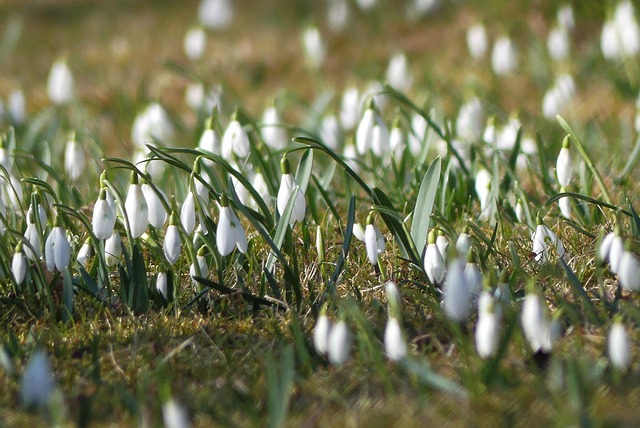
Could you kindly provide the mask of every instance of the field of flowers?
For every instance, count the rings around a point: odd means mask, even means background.
[[[640,422],[640,364],[637,359],[640,317],[640,220],[636,201],[640,147],[640,27],[634,2],[457,2],[445,0],[349,0],[252,2],[227,0],[82,2],[7,2],[0,13],[0,426],[417,426],[428,423],[440,426],[637,426]]]

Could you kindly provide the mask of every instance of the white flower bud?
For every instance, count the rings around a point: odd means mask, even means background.
[[[621,321],[616,321],[610,328],[608,336],[608,353],[612,366],[617,369],[623,371],[629,367],[631,362],[631,349],[627,334],[624,326]]]
[[[328,351],[328,357],[331,364],[336,365],[341,365],[345,363],[350,359],[352,342],[352,336],[346,323],[344,320],[340,320],[332,327],[329,334]]]

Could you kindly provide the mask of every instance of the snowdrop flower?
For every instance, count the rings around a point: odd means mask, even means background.
[[[86,165],[86,160],[84,152],[81,145],[75,140],[75,133],[72,133],[66,145],[64,159],[65,170],[67,174],[72,181],[76,181],[83,175]]]
[[[428,133],[428,124],[425,118],[419,114],[415,113],[412,117],[411,122],[411,131],[408,136],[409,144],[408,144],[411,154],[415,157],[419,155],[427,139]]]
[[[233,209],[229,205],[227,194],[223,193],[221,197],[220,206],[220,213],[216,235],[216,243],[218,250],[223,257],[231,253],[236,246],[241,253],[246,253],[247,249],[247,238],[243,227]]]
[[[502,36],[495,41],[492,53],[492,67],[496,75],[501,76],[507,75],[513,72],[517,66],[517,53],[511,39],[507,36]]]
[[[185,408],[172,398],[171,398],[162,404],[162,414],[164,426],[167,428],[190,428],[191,424],[190,424],[187,412]]]
[[[566,4],[558,9],[556,18],[559,25],[560,26],[568,30],[572,30],[575,26],[575,22],[573,10],[572,6],[570,4]]]
[[[11,268],[16,284],[21,284],[24,280],[28,264],[26,257],[23,251],[23,247],[22,242],[19,242],[15,249],[14,255],[13,255]]]
[[[306,201],[303,191],[299,186],[291,172],[289,160],[284,156],[281,161],[281,171],[282,173],[280,186],[277,197],[277,205],[278,211],[282,216],[285,211],[287,205],[294,192],[296,193],[294,205],[290,220],[290,224],[292,225],[297,221],[301,223],[304,219],[306,208]]]
[[[326,58],[326,48],[321,35],[317,27],[309,26],[303,31],[303,46],[306,60],[308,67],[315,70],[320,69]]]
[[[221,155],[222,151],[221,144],[222,146],[221,135],[213,125],[213,118],[209,118],[207,121],[207,125],[199,141],[198,146],[201,150],[207,151],[217,155]],[[215,163],[212,161],[207,159],[203,159],[203,161],[208,167],[212,167]]]
[[[479,316],[475,331],[475,339],[477,351],[479,356],[484,359],[494,356],[497,351],[500,339],[501,319],[492,297],[488,293],[485,295],[489,296],[489,301],[484,309],[479,311]]]
[[[332,327],[329,334],[328,349],[328,356],[329,360],[332,365],[342,365],[350,359],[352,342],[352,336],[345,321],[341,319]]]
[[[407,346],[401,329],[400,323],[396,317],[390,317],[387,322],[385,329],[384,338],[385,351],[388,358],[392,361],[399,361],[405,358],[407,353]]]
[[[161,143],[166,144],[170,143],[174,136],[174,128],[165,109],[159,103],[153,103],[148,106],[140,113],[136,117],[132,126],[131,140],[140,150],[147,151],[146,144],[154,144]]]
[[[157,276],[155,285],[157,292],[164,298],[162,299],[168,300],[168,273],[164,270],[160,270]]]
[[[566,136],[563,142],[561,150],[558,156],[556,166],[556,170],[558,182],[562,187],[568,187],[572,177],[573,173],[573,161],[572,156],[570,150],[570,143],[569,136]]]
[[[204,277],[206,278],[209,274],[209,267],[208,263],[206,259],[206,247],[202,246],[198,250],[196,258],[196,263],[193,263],[190,265],[189,274],[192,278],[196,276]],[[197,273],[199,269],[199,274]]]
[[[522,223],[526,221],[526,215],[522,201],[520,198],[518,198],[515,209],[516,217],[518,221],[518,222]]]
[[[335,33],[339,33],[344,30],[349,20],[349,8],[348,4],[346,0],[329,0],[327,7],[327,16],[326,18],[327,24],[330,30]]]
[[[376,116],[374,100],[372,98],[368,106],[363,115],[356,132],[356,147],[359,154],[362,155],[366,153],[371,147],[373,137],[374,127],[377,121]]]
[[[351,139],[348,139],[343,151],[343,157],[348,166],[356,173],[360,171],[360,165],[358,161],[358,155],[357,150]]]
[[[609,233],[604,236],[597,251],[598,262],[609,262],[611,246],[615,236],[619,237],[620,233],[618,225],[616,226],[615,231]],[[618,257],[621,256],[624,249],[624,243],[620,237],[620,243],[623,249],[618,253]]]
[[[624,251],[624,241],[619,233],[619,229],[617,227],[614,232],[607,235],[602,242],[599,253],[602,259],[609,262],[610,269],[614,274],[618,274],[620,265]]]
[[[521,321],[525,337],[534,353],[541,351],[547,353],[551,351],[553,344],[553,326],[549,319],[547,312],[547,308],[537,292],[528,291],[526,295],[522,310]]]
[[[391,57],[387,70],[386,75],[388,83],[393,87],[401,91],[405,92],[409,90],[413,83],[413,76],[409,68],[409,65],[405,54],[398,52]]]
[[[74,96],[74,81],[72,73],[67,64],[66,59],[58,59],[52,66],[48,77],[47,88],[48,97],[53,104],[58,105],[66,104],[72,100]]]
[[[99,197],[95,204],[93,209],[92,228],[94,235],[99,239],[107,239],[112,236],[116,220],[116,210],[108,203],[107,199],[108,189],[103,187],[100,192]]]
[[[431,230],[428,235],[428,242],[425,253],[424,260],[424,269],[430,282],[435,285],[440,285],[444,279],[445,271],[445,262],[443,257],[436,244],[436,235],[435,230]]]
[[[377,265],[379,255],[384,252],[385,246],[384,238],[380,230],[373,223],[373,219],[371,215],[369,215],[364,233],[364,241],[368,258],[372,265]]]
[[[253,175],[251,182],[252,187],[256,190],[260,197],[268,206],[272,206],[272,196],[263,175],[259,171]],[[251,197],[251,206],[255,208],[257,207],[257,204],[253,197]]]
[[[549,247],[551,246],[555,248],[555,252],[558,257],[563,257],[565,253],[564,246],[555,233],[542,223],[542,220],[538,216],[538,224],[532,238],[532,243],[533,247],[532,250],[535,255],[535,259],[537,262],[544,263],[549,260]]]
[[[482,24],[475,24],[467,30],[466,39],[468,49],[470,54],[473,59],[478,60],[482,59],[485,55],[487,51],[488,47],[488,43],[486,31]]]
[[[406,146],[405,139],[404,135],[399,123],[399,118],[396,118],[389,134],[389,148],[395,160],[400,161],[402,158],[403,153]]]
[[[460,108],[456,122],[457,136],[467,142],[471,143],[481,140],[483,133],[485,120],[484,113],[481,101],[477,97],[473,97]]]
[[[148,208],[148,223],[157,229],[161,229],[167,221],[168,216],[166,208],[163,204],[162,199],[168,206],[169,202],[167,195],[158,187],[156,187],[158,194],[150,184],[145,181],[141,186],[142,192]]]
[[[184,229],[187,234],[191,234],[195,228],[196,222],[196,209],[195,205],[196,203],[193,191],[189,191],[182,205],[181,210],[180,218]]]
[[[48,237],[45,244],[45,259],[47,268],[50,272],[54,272],[54,270],[63,271],[68,267],[70,261],[71,247],[65,234],[61,227],[58,225],[53,228]]]
[[[198,16],[201,24],[205,27],[212,30],[220,30],[226,28],[230,25],[233,18],[233,8],[231,0],[202,0],[198,10]]]
[[[199,60],[202,56],[205,50],[206,44],[206,35],[204,30],[200,27],[192,27],[185,35],[184,43],[183,47],[186,55],[191,61],[195,61]]]
[[[553,85],[545,94],[543,101],[543,115],[550,120],[555,120],[556,115],[563,112],[571,102],[575,95],[575,84],[571,75],[564,73],[559,76],[555,81]]]
[[[449,241],[447,237],[442,230],[438,230],[436,241],[436,245],[444,261],[445,260],[447,259],[447,250],[449,245]]]
[[[262,118],[262,124],[261,131],[263,139],[267,146],[274,150],[280,150],[284,149],[287,143],[287,136],[285,130],[282,126],[282,120],[279,113],[273,104],[265,109]]]
[[[471,294],[473,300],[477,299],[481,291],[482,286],[483,278],[481,271],[476,262],[475,252],[469,252],[468,257],[467,263],[465,267],[464,276],[465,282],[470,294]]]
[[[567,28],[560,26],[558,26],[551,29],[547,39],[547,48],[551,57],[558,62],[566,60],[569,54],[569,33]]]
[[[614,322],[609,331],[608,338],[608,355],[613,367],[618,370],[623,371],[629,368],[631,361],[631,349],[627,334],[623,323],[619,319]]]
[[[323,118],[321,123],[319,132],[321,140],[330,148],[335,151],[339,150],[341,144],[342,136],[339,123],[335,115],[328,115]]]
[[[467,259],[469,253],[471,249],[471,238],[468,232],[468,228],[464,228],[466,229],[458,236],[456,243],[456,250],[460,258],[464,260]]]
[[[358,7],[361,11],[366,11],[370,10],[377,4],[377,0],[356,0],[356,3]]]
[[[181,240],[179,231],[176,225],[176,217],[175,213],[172,213],[169,220],[169,225],[166,232],[163,243],[163,248],[164,254],[169,264],[172,265],[176,263],[180,256],[181,250]]]
[[[562,215],[567,219],[571,219],[572,209],[569,197],[563,197],[558,201],[561,212]],[[566,189],[563,187],[560,188],[560,193],[566,192]]]
[[[41,349],[37,349],[32,354],[26,366],[20,385],[20,395],[23,405],[28,408],[43,408],[48,405],[55,387],[51,365],[45,351]]]
[[[146,231],[148,222],[149,214],[147,202],[142,191],[142,187],[139,183],[137,173],[132,171],[131,179],[125,203],[125,209],[127,221],[127,226],[132,238],[138,238]]]
[[[374,154],[378,157],[382,157],[389,153],[390,149],[389,134],[388,130],[385,124],[381,120],[377,120],[373,127],[371,142],[371,149]]]
[[[25,231],[24,236],[30,245],[25,246],[24,250],[27,258],[35,261],[41,257],[41,240],[40,233],[35,222],[34,213],[27,213],[27,226]]]
[[[90,238],[87,238],[83,243],[77,255],[76,260],[81,266],[86,267],[91,257],[92,253],[92,246],[90,242]]]
[[[105,242],[105,260],[108,266],[114,266],[120,263],[120,259],[122,252],[122,243],[121,238],[118,232],[115,229],[112,234]]]
[[[343,93],[341,101],[340,116],[340,122],[344,130],[347,131],[354,129],[358,121],[360,110],[360,95],[357,88],[353,87],[348,87]]]
[[[618,267],[618,281],[622,287],[628,290],[635,291],[640,290],[640,263],[635,254],[628,249],[625,249],[620,260]]]
[[[232,153],[241,158],[246,158],[250,152],[250,142],[247,134],[237,119],[237,110],[233,115],[229,124],[222,137],[222,147],[221,149],[222,155],[226,160],[230,160]]]
[[[464,262],[458,259],[453,259],[447,267],[447,278],[443,286],[443,305],[446,315],[454,321],[461,321],[467,318],[471,311],[472,307],[472,296],[466,281],[464,270],[465,266]]]
[[[601,35],[601,48],[605,59],[612,60],[622,60],[637,55],[640,51],[640,27],[635,17],[633,4],[630,0],[625,0],[618,3],[615,10],[612,18],[606,21],[603,27]]]
[[[329,346],[329,339],[331,327],[331,322],[329,318],[326,314],[326,308],[323,307],[319,316],[316,322],[313,333],[313,341],[316,352],[320,355],[327,355]]]
[[[11,121],[16,124],[21,124],[25,121],[26,117],[26,102],[25,98],[24,93],[21,89],[14,89],[11,93],[8,99],[8,113]]]

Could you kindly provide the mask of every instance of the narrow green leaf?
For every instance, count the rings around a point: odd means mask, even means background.
[[[343,244],[332,276],[326,288],[326,293],[332,295],[335,293],[335,289],[338,279],[344,268],[346,259],[350,246],[353,234],[353,227],[355,220],[355,196],[351,196],[349,206],[347,220],[347,224],[343,239]]]
[[[440,157],[436,157],[429,167],[422,181],[419,191],[413,215],[411,229],[411,236],[415,245],[418,254],[422,255],[425,247],[430,223],[430,219],[433,206],[440,181],[441,163]]]
[[[587,311],[589,323],[590,322],[598,326],[602,324],[596,308],[586,292],[583,286],[569,265],[568,265],[561,256],[559,259],[561,265],[565,271],[568,280],[574,292],[581,301],[584,309]]]
[[[313,167],[314,156],[313,155],[313,151],[309,149],[305,151],[298,165],[296,173],[295,178],[302,192],[306,193],[308,185],[311,175]]]
[[[381,189],[374,187],[372,190],[372,197],[377,204],[390,210],[397,215],[391,215],[388,213],[381,211],[380,214],[383,220],[389,229],[394,235],[398,241],[399,246],[402,252],[404,257],[419,265],[421,264],[421,255],[417,253],[414,243],[403,222],[398,219],[397,212],[389,199]]]

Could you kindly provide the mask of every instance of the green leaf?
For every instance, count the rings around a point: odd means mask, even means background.
[[[284,349],[281,356],[277,358],[271,353],[267,356],[266,367],[266,372],[268,392],[269,428],[279,428],[284,426],[288,410],[290,398],[292,390],[295,373],[295,366],[294,351],[292,345],[288,345]]]
[[[134,313],[145,313],[148,309],[147,279],[146,270],[142,254],[137,244],[134,243],[131,263],[132,273],[131,271],[130,282],[129,296],[130,307]]]
[[[441,160],[438,156],[430,165],[423,179],[419,190],[415,208],[414,210],[411,228],[411,235],[417,251],[421,256],[426,244],[431,214],[433,207],[440,180],[441,164]]]
[[[375,203],[390,210],[395,216],[380,210],[380,214],[383,220],[389,229],[394,235],[398,241],[399,246],[402,252],[404,257],[418,265],[420,265],[421,259],[420,254],[418,254],[413,241],[406,228],[405,224],[400,220],[396,210],[387,196],[381,189],[374,187],[372,190],[372,197]]]
[[[637,137],[634,148],[625,165],[620,175],[616,181],[619,183],[624,182],[628,174],[632,171],[640,156],[640,136]]]
[[[296,173],[295,178],[302,192],[306,193],[308,185],[311,175],[313,167],[313,151],[309,149],[305,151],[298,165]]]
[[[545,202],[545,206],[549,206],[560,199],[564,197],[570,197],[583,200],[592,204],[598,205],[598,206],[614,210],[617,212],[624,214],[632,218],[632,214],[631,212],[614,205],[610,203],[601,201],[597,199],[577,193],[569,192],[562,192],[555,195],[550,198]]]
[[[467,399],[467,392],[462,386],[431,370],[427,362],[423,363],[425,364],[406,358],[400,362],[400,366],[409,373],[417,377],[419,381],[427,385],[436,390],[450,394],[462,399]]]
[[[344,234],[343,243],[333,274],[326,288],[326,292],[331,295],[335,294],[335,289],[338,279],[344,268],[346,259],[350,246],[353,234],[353,227],[355,220],[355,196],[351,196],[349,206],[346,229]]]

